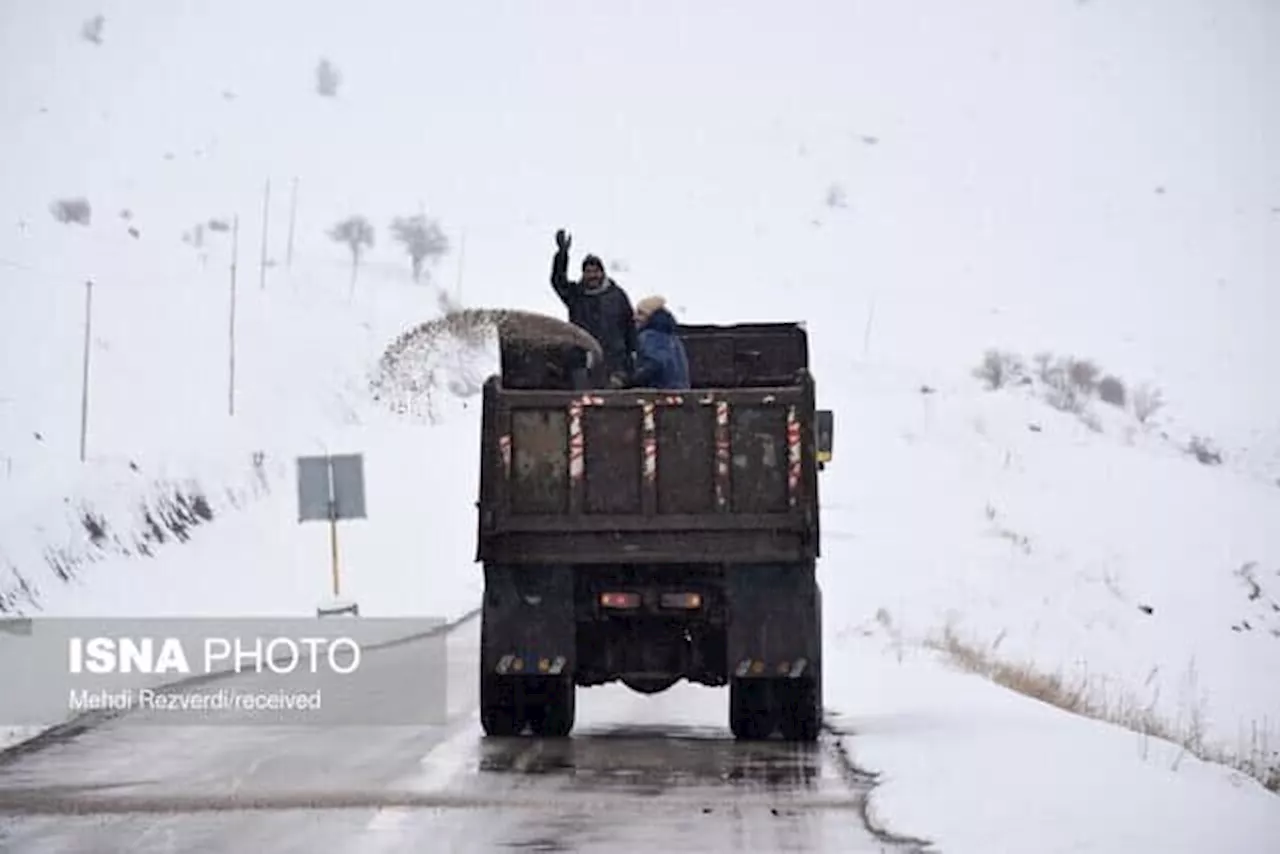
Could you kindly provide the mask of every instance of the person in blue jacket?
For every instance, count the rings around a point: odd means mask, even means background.
[[[666,307],[665,299],[660,296],[649,296],[637,302],[634,315],[637,329],[635,361],[635,369],[630,378],[631,387],[687,390],[690,386],[690,376],[686,350],[676,331],[677,325],[675,318]]]

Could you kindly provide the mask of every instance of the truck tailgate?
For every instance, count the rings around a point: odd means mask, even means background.
[[[485,389],[479,559],[507,563],[679,562],[709,559],[716,562],[789,561],[817,557],[817,501],[813,385],[804,384],[769,388],[706,390],[678,393],[644,390],[589,392],[509,390],[492,381]]]

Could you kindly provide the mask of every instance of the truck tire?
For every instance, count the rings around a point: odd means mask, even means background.
[[[736,738],[742,740],[761,740],[770,737],[777,724],[776,708],[773,697],[774,693],[769,680],[733,678],[730,683],[730,728]]]
[[[558,680],[549,679],[545,682],[535,705],[532,697],[528,697],[531,704],[527,711],[529,722],[534,734],[542,737],[559,738],[568,737],[575,723],[576,687],[571,677]]]
[[[514,680],[494,675],[482,673],[480,679],[480,714],[482,727],[487,735],[498,737],[517,736],[523,730],[525,722],[522,715]]]
[[[481,619],[481,650],[479,672],[480,716],[483,729],[487,736],[504,737],[519,735],[525,726],[516,684],[512,678],[499,675],[488,670],[485,666],[486,652],[488,648],[490,631],[488,615],[484,614]]]
[[[785,682],[778,685],[778,695],[781,700],[780,707],[780,728],[783,738],[790,741],[811,742],[816,741],[820,733],[822,722],[822,702],[821,677],[790,682]]]
[[[807,742],[816,741],[822,728],[823,715],[822,665],[820,656],[812,665],[808,675],[797,681],[787,681],[780,685],[778,696],[781,701],[781,716],[780,727],[784,740]],[[814,648],[822,650],[822,592],[820,587],[815,586],[813,629]]]

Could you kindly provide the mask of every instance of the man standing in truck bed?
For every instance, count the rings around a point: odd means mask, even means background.
[[[572,238],[561,228],[556,234],[557,251],[553,259],[551,284],[569,312],[569,321],[591,334],[600,343],[604,356],[604,371],[611,387],[621,387],[632,372],[636,340],[632,304],[626,292],[606,275],[602,261],[596,255],[587,255],[582,261],[582,280],[576,283],[568,278],[568,253]]]

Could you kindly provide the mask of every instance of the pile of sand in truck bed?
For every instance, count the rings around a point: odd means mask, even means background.
[[[511,351],[554,351],[569,346],[581,347],[591,353],[595,361],[602,358],[601,346],[589,333],[563,320],[537,313],[519,310],[466,308],[451,310],[442,316],[409,329],[388,346],[380,360],[371,387],[375,399],[384,402],[398,414],[435,421],[444,396],[464,399],[478,395],[486,378],[500,372],[502,346]]]

